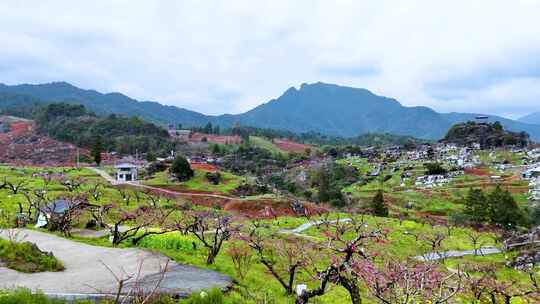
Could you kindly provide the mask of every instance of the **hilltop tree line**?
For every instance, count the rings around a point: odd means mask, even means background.
[[[297,142],[317,145],[340,146],[354,145],[355,146],[386,146],[391,145],[410,146],[414,147],[421,144],[430,143],[431,141],[408,136],[397,135],[386,133],[370,133],[359,135],[355,137],[344,137],[324,135],[318,132],[313,132],[297,133],[286,130],[261,128],[250,126],[243,126],[236,124],[232,127],[224,128],[210,122],[203,126],[196,126],[189,129],[194,132],[217,135],[237,135],[246,138],[250,136],[255,136],[264,137],[271,140],[278,138],[286,138]],[[180,124],[177,127],[181,129],[184,125]]]
[[[79,146],[101,151],[114,151],[122,154],[149,153],[165,154],[174,149],[175,144],[168,139],[169,135],[165,129],[136,117],[126,117],[113,114],[106,116],[100,116],[88,110],[82,105],[62,103],[52,103],[47,105],[19,110],[20,114],[5,108],[4,113],[22,116],[36,121],[38,132],[58,140],[72,143]]]

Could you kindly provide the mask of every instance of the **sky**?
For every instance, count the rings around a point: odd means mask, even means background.
[[[10,84],[66,81],[80,87],[105,92],[120,92],[139,100],[152,100],[209,114],[240,113],[279,96],[289,87],[320,81],[368,89],[377,94],[395,98],[406,106],[428,106],[442,112],[469,112],[494,114],[515,118],[540,110],[540,0],[516,0],[388,1],[384,0],[326,1],[307,0],[237,1],[191,1],[95,0],[91,1],[49,0],[32,1],[2,0],[0,4],[0,82]]]

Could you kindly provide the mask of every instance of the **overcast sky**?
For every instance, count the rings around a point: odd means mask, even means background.
[[[540,0],[387,1],[379,0],[330,1],[298,0],[273,1],[127,1],[46,1],[1,0],[0,5],[0,82],[9,84],[66,81],[83,88],[95,89],[102,92],[118,91],[140,100],[153,100],[210,114],[239,113],[280,95],[289,87],[319,81],[366,88],[378,94],[396,98],[405,105],[425,105],[440,111],[480,112],[503,115],[514,118],[540,109]]]

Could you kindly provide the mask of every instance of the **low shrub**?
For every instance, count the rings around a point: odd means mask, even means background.
[[[214,185],[218,185],[221,182],[222,178],[221,174],[218,172],[207,172],[205,175],[207,180]]]
[[[60,271],[64,270],[63,264],[52,255],[54,254],[41,251],[35,244],[28,242],[13,242],[5,240],[0,240],[0,261],[4,263],[6,267],[21,272],[28,273],[32,273],[48,271]]]

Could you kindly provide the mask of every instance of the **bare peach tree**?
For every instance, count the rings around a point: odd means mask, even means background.
[[[168,271],[169,260],[166,261],[164,265],[159,265],[159,269],[155,278],[152,281],[150,286],[144,278],[142,270],[145,260],[141,259],[138,264],[136,272],[132,273],[128,273],[122,269],[121,271],[115,271],[109,266],[102,261],[100,261],[101,263],[114,278],[116,282],[116,286],[111,303],[115,304],[132,303],[144,304],[159,303],[159,298],[161,297],[160,288]],[[89,286],[100,293],[107,294],[109,292]]]
[[[472,304],[490,303],[495,304],[500,303],[509,304],[518,299],[527,303],[538,303],[540,300],[540,278],[538,274],[534,269],[528,270],[525,272],[529,277],[529,282],[522,280],[507,280],[501,279],[497,273],[495,265],[472,265],[465,275],[465,292]]]
[[[296,276],[300,271],[302,266],[306,264],[309,260],[307,256],[308,252],[307,248],[308,242],[304,240],[291,237],[282,238],[276,235],[270,236],[266,235],[254,226],[248,235],[240,237],[256,252],[257,261],[264,266],[273,278],[278,281],[283,288],[286,294],[293,295]]]
[[[251,268],[254,259],[253,254],[251,250],[252,249],[245,245],[234,245],[229,248],[226,253],[231,259],[234,268],[236,273],[240,279],[244,280],[246,276]]]
[[[459,293],[462,289],[462,274],[459,270],[456,272],[448,273],[440,269],[439,263],[426,263],[413,260],[401,261],[390,260],[386,261],[381,264],[377,264],[368,259],[355,261],[351,265],[352,271],[361,278],[370,294],[384,304],[408,304],[423,303],[427,302],[437,304],[447,303]]]
[[[318,286],[312,289],[305,290],[296,297],[296,304],[307,304],[311,298],[321,296],[325,294],[327,286],[331,284],[340,286],[347,290],[353,304],[358,304],[362,302],[361,287],[363,283],[360,276],[355,272],[351,266],[359,261],[371,259],[374,254],[368,249],[372,244],[384,241],[387,231],[375,224],[370,225],[361,218],[359,220],[352,218],[347,221],[327,221],[323,226],[322,234],[327,238],[319,247],[315,256],[318,260],[307,264],[306,270],[312,277],[318,281]],[[327,265],[320,269],[316,265]]]
[[[189,215],[191,219],[188,223],[187,230],[195,236],[204,246],[207,250],[207,265],[213,264],[225,241],[229,240],[236,228],[231,224],[231,217],[222,213],[215,211],[207,211],[203,212],[193,212]]]
[[[167,232],[160,230],[160,226],[169,216],[174,210],[165,210],[159,207],[154,207],[147,205],[138,206],[134,211],[124,210],[114,205],[106,210],[102,210],[104,219],[103,222],[109,230],[112,237],[111,241],[114,247],[126,240],[131,239],[134,244],[136,244],[146,237],[153,234],[161,234]],[[114,213],[113,214],[113,210],[118,212]]]

